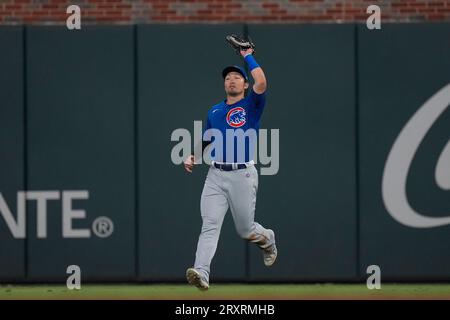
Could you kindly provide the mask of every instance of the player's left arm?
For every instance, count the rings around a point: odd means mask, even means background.
[[[263,70],[256,61],[254,57],[253,56],[253,49],[249,49],[245,50],[241,50],[240,52],[247,64],[254,80],[253,91],[258,94],[262,94],[266,91],[267,87],[267,81]]]

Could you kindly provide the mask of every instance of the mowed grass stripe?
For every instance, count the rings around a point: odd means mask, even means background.
[[[82,290],[69,290],[63,285],[1,285],[0,290],[0,299],[322,299],[394,299],[398,298],[427,299],[450,299],[450,284],[382,284],[381,290],[370,290],[363,284],[212,284],[210,290],[202,292],[195,288],[184,284],[176,284],[106,285],[99,285],[87,284],[82,286]]]

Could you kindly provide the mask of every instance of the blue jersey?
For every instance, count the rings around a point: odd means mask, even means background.
[[[265,106],[266,97],[266,93],[258,94],[251,89],[246,97],[237,102],[230,105],[226,104],[226,99],[215,105],[209,110],[206,123],[204,127],[204,134],[203,139],[207,141],[211,140],[213,142],[211,148],[211,159],[219,162],[236,163],[247,162],[253,159],[260,123],[260,119]],[[222,145],[217,143],[218,131],[220,131],[222,138]],[[207,130],[209,129],[217,129],[215,130]]]

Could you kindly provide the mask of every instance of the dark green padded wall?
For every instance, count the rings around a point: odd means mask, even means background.
[[[114,232],[109,238],[101,238],[91,233],[90,239],[62,238],[61,212],[62,201],[48,201],[48,239],[37,239],[36,234],[35,202],[30,202],[30,212],[28,259],[29,279],[37,281],[66,279],[66,266],[73,264],[81,266],[83,280],[132,280],[135,273],[134,137],[134,53],[133,27],[88,27],[80,31],[69,31],[63,27],[28,27],[27,77],[28,81],[28,178],[30,190],[89,190],[89,199],[73,201],[74,210],[86,210],[86,219],[73,219],[73,228],[89,229],[98,216],[108,216],[114,222]]]
[[[356,239],[355,110],[354,25],[305,25],[259,26],[249,25],[249,34],[258,45],[256,57],[266,73],[268,81],[267,104],[261,123],[262,128],[280,128],[280,169],[276,176],[260,176],[260,185],[258,193],[256,219],[264,225],[275,230],[279,249],[278,262],[269,270],[263,265],[261,253],[255,246],[251,248],[250,276],[252,280],[310,281],[317,280],[353,280],[356,275]],[[282,46],[276,45],[279,39],[290,39]]]
[[[24,93],[23,60],[23,27],[9,27],[1,26],[0,31],[0,155],[0,192],[14,217],[17,218],[17,192],[24,189]],[[14,238],[4,220],[1,216],[0,219],[0,280],[4,279],[13,280],[22,279],[25,275],[25,240]]]
[[[209,108],[224,98],[222,67],[231,64],[244,64],[225,42],[224,35],[245,33],[244,25],[199,25],[89,26],[77,32],[54,26],[0,27],[0,191],[15,216],[17,191],[58,191],[61,198],[47,203],[47,239],[37,239],[36,201],[27,200],[27,240],[15,240],[0,216],[0,281],[65,281],[67,266],[75,263],[82,268],[82,281],[184,281],[185,270],[193,264],[201,226],[200,197],[207,170],[207,165],[198,166],[192,174],[171,162],[171,133],[178,128],[186,128],[193,134],[193,120],[204,121]],[[365,278],[367,265],[380,265],[383,280],[449,280],[449,225],[432,228],[413,228],[401,224],[390,215],[383,201],[381,190],[384,166],[390,150],[401,129],[428,99],[449,83],[450,59],[449,24],[384,24],[381,30],[368,31],[364,25],[338,25],[248,25],[247,30],[257,45],[256,58],[266,73],[268,81],[267,106],[260,123],[263,129],[280,129],[280,165],[278,175],[259,177],[256,221],[276,231],[279,253],[278,262],[270,269],[264,267],[260,250],[238,238],[230,213],[226,216],[212,268],[211,281],[352,281]],[[436,163],[449,139],[450,115],[449,109],[445,110],[425,136],[411,164],[406,185],[406,192],[410,206],[426,217],[445,217],[450,215],[449,191],[438,187],[435,178]],[[73,228],[91,230],[90,238],[62,238],[62,191],[88,190],[90,199],[73,201],[73,210],[86,210],[86,219],[73,219]],[[115,224],[111,237],[101,238],[92,233],[92,223],[99,216],[108,216]],[[201,48],[193,44],[193,39],[209,44]],[[282,48],[276,43],[281,39],[288,39]]]
[[[393,24],[384,26],[380,32],[371,32],[362,26],[358,27],[358,53],[360,98],[359,103],[360,112],[359,123],[360,173],[361,261],[360,272],[364,274],[368,265],[375,264],[380,266],[383,279],[408,280],[437,280],[450,279],[450,240],[449,225],[432,228],[413,228],[400,223],[393,219],[385,207],[381,193],[383,172],[388,155],[399,133],[409,120],[428,99],[450,82],[450,42],[446,40],[450,31],[450,24]],[[438,187],[435,180],[435,169],[438,158],[445,145],[449,140],[450,114],[448,107],[433,125],[418,148],[409,170],[406,186],[406,193],[409,203],[414,210],[428,217],[442,217],[450,215],[450,192]],[[450,102],[449,97],[446,102],[447,106]],[[415,125],[419,127],[424,123],[419,123]],[[410,133],[409,139],[414,139]]]

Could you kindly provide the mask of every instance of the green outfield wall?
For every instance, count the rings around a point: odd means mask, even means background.
[[[195,25],[88,26],[76,32],[59,26],[0,26],[0,282],[66,282],[68,265],[80,265],[84,282],[184,281],[185,269],[193,264],[201,225],[200,197],[208,165],[199,165],[191,175],[170,160],[175,141],[170,141],[174,130],[184,128],[194,135],[194,121],[205,121],[208,108],[224,99],[222,67],[232,64],[245,65],[223,40],[226,34],[249,34],[257,45],[255,57],[263,68],[268,80],[267,102],[260,128],[279,131],[279,167],[276,175],[260,175],[255,220],[275,230],[279,252],[276,264],[268,270],[263,264],[260,250],[238,237],[230,212],[226,216],[212,268],[211,281],[270,282],[362,281],[369,265],[380,265],[382,279],[393,281],[450,281],[450,111],[450,43],[448,39],[450,24],[384,24],[381,30],[368,30],[363,24],[255,25],[231,24]]]

